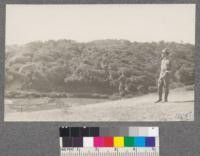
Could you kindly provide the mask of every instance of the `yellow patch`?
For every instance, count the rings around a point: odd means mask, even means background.
[[[114,137],[114,147],[124,147],[124,137]]]

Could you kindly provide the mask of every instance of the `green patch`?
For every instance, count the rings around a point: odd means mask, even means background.
[[[125,137],[124,140],[125,143],[125,147],[134,147],[134,137]]]

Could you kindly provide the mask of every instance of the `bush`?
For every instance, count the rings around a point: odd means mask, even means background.
[[[144,94],[148,93],[148,89],[143,85],[139,85],[137,88],[137,89],[140,94]]]
[[[195,86],[193,85],[188,85],[190,86],[186,86],[186,90],[189,91],[193,91],[195,88]]]
[[[171,82],[170,85],[170,89],[173,89],[182,87],[186,86],[182,83],[178,82]]]
[[[155,86],[149,86],[148,89],[149,92],[157,92],[158,88]]]
[[[194,84],[194,68],[190,67],[183,66],[177,71],[176,75],[177,73],[178,80],[182,83],[186,85],[189,85]]]
[[[118,94],[114,94],[108,97],[110,98],[108,99],[113,100],[117,100],[121,99],[121,96]]]

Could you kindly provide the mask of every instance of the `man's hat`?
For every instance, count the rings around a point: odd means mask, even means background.
[[[164,53],[168,55],[170,54],[170,53],[168,48],[164,48],[162,51],[162,53]]]

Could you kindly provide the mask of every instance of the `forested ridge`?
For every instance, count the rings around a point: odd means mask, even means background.
[[[156,82],[159,74],[162,48],[170,48],[170,57],[172,61],[171,87],[176,87],[194,84],[194,59],[195,47],[191,44],[171,42],[163,42],[165,41],[147,43],[131,42],[127,40],[97,40],[86,43],[80,43],[75,41],[62,39],[64,40],[50,40],[45,42],[37,41],[25,44],[20,46],[18,45],[6,46],[5,61],[6,96],[10,92],[17,92],[22,91],[44,93],[56,92],[59,93],[79,93],[113,95],[118,93],[120,71],[124,71],[126,78],[126,86],[129,94],[148,93],[156,90]]]

